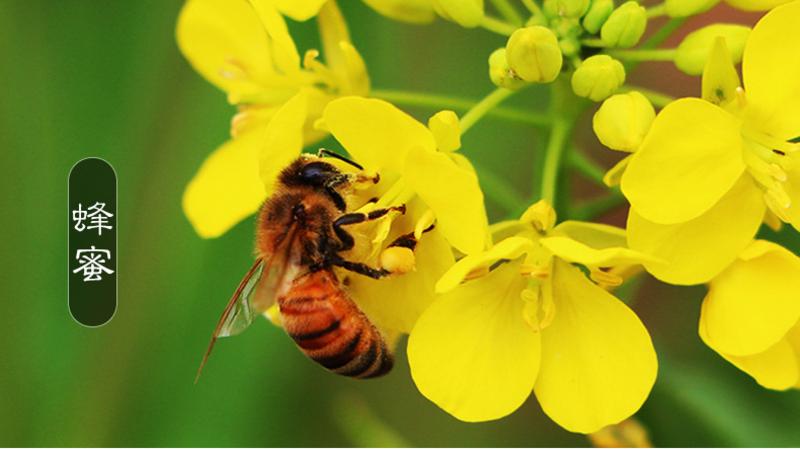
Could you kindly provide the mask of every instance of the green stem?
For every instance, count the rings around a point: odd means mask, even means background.
[[[484,192],[489,199],[496,203],[504,209],[506,213],[511,213],[516,211],[525,206],[527,203],[526,199],[503,177],[473,162],[476,170],[479,174],[480,183]]]
[[[564,147],[571,125],[570,121],[565,117],[560,115],[555,117],[546,150],[543,168],[542,177],[541,198],[545,200],[555,207],[555,199],[559,168]]]
[[[583,46],[597,48],[603,48],[607,46],[607,45],[602,39],[598,38],[587,38],[580,41]]]
[[[675,100],[675,97],[650,89],[638,86],[628,85],[623,90],[623,92],[638,91],[643,95],[655,106],[659,108],[663,108],[667,105]]]
[[[560,77],[551,84],[550,113],[554,119],[545,151],[542,172],[540,198],[550,203],[556,209],[556,192],[561,163],[561,158],[569,135],[579,112],[580,108],[575,102],[576,98],[571,95],[571,90],[568,78]]]
[[[687,18],[675,18],[669,20],[665,25],[648,38],[641,47],[643,49],[652,49],[657,47],[667,39],[670,35],[684,24]]]
[[[605,186],[603,179],[605,174],[604,170],[591,160],[582,152],[574,148],[570,148],[567,154],[567,162],[571,168],[576,170],[588,178],[600,185]]]
[[[632,49],[630,50],[611,50],[607,51],[608,55],[623,61],[635,62],[648,61],[673,61],[675,57],[676,51],[675,49]]]
[[[606,195],[602,197],[584,202],[574,207],[569,215],[571,220],[589,221],[595,219],[599,216],[625,204],[626,200],[617,187]]]
[[[523,20],[522,16],[518,12],[514,6],[507,0],[492,0],[492,2],[495,7],[503,16],[508,22],[519,25],[522,24]]]
[[[666,14],[666,3],[662,3],[657,5],[647,8],[646,12],[648,18],[653,18],[662,16]]]
[[[456,111],[466,111],[475,106],[479,100],[457,97],[391,89],[373,89],[370,95],[376,98],[380,98],[397,104],[432,108],[436,109],[443,108],[452,109]],[[513,107],[496,107],[488,112],[486,116],[537,126],[545,126],[551,123],[550,117],[546,114]]]
[[[485,29],[504,36],[509,36],[518,28],[511,24],[496,18],[487,15],[481,20],[480,26]]]
[[[460,122],[461,134],[464,134],[485,115],[505,99],[512,95],[515,91],[503,88],[497,88],[492,92],[477,103],[465,114],[461,117]]]
[[[544,18],[544,14],[542,10],[537,3],[533,0],[521,0],[523,4],[530,12],[534,17],[540,18]]]

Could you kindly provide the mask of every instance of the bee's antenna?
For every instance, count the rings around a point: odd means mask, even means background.
[[[364,167],[350,159],[346,157],[332,151],[321,147],[318,151],[318,157],[327,156],[332,157],[336,159],[340,160],[358,169],[363,171]]]

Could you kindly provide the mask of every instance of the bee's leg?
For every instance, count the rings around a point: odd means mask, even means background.
[[[409,232],[411,233],[404,234],[396,238],[388,247],[402,247],[410,249],[413,251],[415,248],[417,243],[417,239],[414,232]],[[434,228],[436,224],[432,224],[427,228],[422,233],[428,232]]]
[[[333,226],[334,232],[339,239],[341,243],[338,251],[345,251],[351,249],[354,245],[354,238],[342,227],[345,226],[360,223],[377,219],[392,211],[397,211],[401,213],[405,213],[405,205],[400,206],[378,209],[372,211],[368,213],[348,213],[341,216],[334,221]]]
[[[379,279],[392,274],[390,271],[383,269],[377,269],[362,263],[347,261],[336,255],[331,262],[334,265],[359,274],[375,279]]]

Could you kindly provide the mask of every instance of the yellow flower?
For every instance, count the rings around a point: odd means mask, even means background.
[[[760,384],[767,388],[781,390],[800,387],[800,303],[797,299],[797,294],[800,289],[800,258],[778,245],[767,241],[758,240],[751,243],[730,266],[711,281],[709,291],[702,304],[699,332],[704,342],[730,362],[750,375]]]
[[[322,125],[336,138],[353,158],[363,164],[366,169],[378,172],[391,193],[384,196],[376,203],[376,207],[395,205],[416,197],[424,203],[425,211],[420,216],[435,217],[436,227],[453,247],[465,255],[480,252],[485,248],[488,228],[482,193],[474,170],[464,156],[453,151],[460,142],[459,129],[452,113],[439,113],[432,118],[430,129],[385,101],[358,97],[345,97],[331,102],[324,111]]]
[[[458,419],[471,422],[492,420],[506,416],[519,407],[533,391],[546,414],[569,431],[589,433],[626,419],[642,405],[656,379],[657,361],[649,335],[637,316],[623,303],[586,277],[573,263],[587,267],[594,278],[606,285],[617,285],[623,280],[608,268],[630,266],[647,257],[624,247],[625,231],[610,226],[578,222],[566,222],[554,227],[555,213],[547,203],[540,202],[530,208],[520,219],[495,225],[495,234],[508,236],[486,251],[463,257],[437,282],[437,291],[442,293],[420,317],[409,338],[408,354],[412,377],[422,394]]]
[[[390,337],[409,332],[419,316],[434,299],[436,282],[455,261],[450,242],[464,252],[483,248],[487,229],[483,201],[474,172],[454,162],[463,155],[436,152],[436,142],[440,139],[452,146],[457,140],[451,134],[459,132],[451,113],[443,112],[432,117],[433,131],[384,101],[354,97],[345,97],[329,102],[317,126],[325,126],[350,152],[355,161],[364,165],[371,176],[378,173],[380,180],[377,184],[360,185],[344,195],[348,211],[369,212],[376,209],[405,205],[405,214],[390,213],[378,219],[348,226],[348,232],[354,237],[355,247],[342,255],[346,260],[392,270],[398,274],[377,280],[342,270],[337,272],[353,299],[372,321]],[[299,94],[281,107],[268,125],[258,159],[257,169],[264,186],[272,187],[281,169],[300,154],[303,144],[299,131],[305,120],[305,100]],[[413,253],[390,245],[396,238],[413,233],[418,242]],[[328,161],[346,172],[354,168],[331,157]],[[274,309],[266,313],[272,322],[277,314]]]
[[[293,110],[303,112],[302,122],[295,126],[296,137],[307,144],[325,136],[312,125],[320,116],[325,105],[336,96],[352,94],[366,95],[369,90],[369,81],[363,61],[350,42],[346,25],[334,1],[306,1],[300,2],[255,0],[252,5],[244,0],[188,0],[183,8],[178,21],[177,36],[180,49],[195,69],[209,81],[227,93],[229,102],[238,105],[239,112],[232,121],[232,139],[213,152],[206,160],[187,187],[183,200],[184,212],[200,236],[207,238],[219,236],[243,219],[255,212],[270,192],[271,184],[265,189],[258,175],[258,155],[268,132],[267,128],[282,106],[292,103]],[[280,11],[298,19],[315,14],[317,9],[319,27],[327,64],[317,61],[318,51],[312,50],[306,52],[302,66],[295,46]],[[291,160],[297,154],[275,153],[276,162]]]
[[[793,2],[773,10],[760,20],[751,33],[745,47],[743,61],[744,90],[738,87],[739,81],[725,48],[724,40],[718,39],[703,75],[704,100],[687,98],[673,102],[659,113],[638,151],[634,153],[622,178],[621,189],[632,205],[628,223],[629,242],[632,248],[662,258],[666,263],[645,263],[647,269],[662,281],[678,284],[706,283],[731,263],[753,238],[768,209],[784,221],[800,228],[800,168],[796,144],[790,141],[800,134],[800,61],[791,56],[800,53],[800,2]]]

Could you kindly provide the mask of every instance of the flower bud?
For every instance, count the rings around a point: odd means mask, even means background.
[[[628,93],[614,95],[605,100],[593,117],[593,130],[602,144],[614,150],[629,152],[633,152],[638,148],[648,131],[655,117],[655,111],[649,100],[636,90]]]
[[[457,23],[462,26],[470,28],[479,25],[483,19],[484,15],[484,4],[483,0],[431,0],[434,10],[443,18]]]
[[[496,86],[514,90],[526,85],[524,81],[516,77],[514,73],[510,68],[507,61],[506,50],[505,48],[499,48],[492,53],[489,58],[489,75],[491,80]]]
[[[717,4],[721,0],[665,0],[665,9],[668,16],[675,18],[686,17],[702,13],[710,9]]]
[[[618,47],[627,48],[636,45],[646,29],[647,23],[647,17],[645,8],[641,6],[635,1],[628,1],[613,11],[601,28],[601,38],[604,44],[610,47]]]
[[[585,30],[591,34],[596,34],[601,28],[611,14],[614,9],[614,4],[613,0],[594,0],[591,4],[587,12],[583,18],[582,23]]]
[[[437,145],[437,148],[441,151],[450,152],[459,149],[461,145],[460,134],[460,124],[458,116],[452,111],[448,110],[443,110],[431,116],[428,122],[428,127],[433,135]]]
[[[621,62],[607,55],[600,54],[586,59],[576,70],[573,74],[571,81],[572,88],[575,94],[581,97],[589,98],[593,101],[600,101],[606,98],[615,92],[617,88],[623,84],[625,80],[625,71]]]
[[[556,213],[552,206],[545,200],[541,200],[530,206],[523,214],[520,221],[533,224],[534,228],[541,232],[546,232],[554,227],[556,220]]]
[[[588,9],[590,1],[588,0],[544,0],[543,9],[546,15],[552,17],[566,17],[577,18],[582,16]]]
[[[674,63],[679,69],[687,74],[696,76],[702,74],[717,37],[724,38],[732,60],[732,64],[737,64],[741,61],[745,43],[750,32],[750,28],[742,25],[724,24],[712,24],[699,29],[686,36],[676,50]]]
[[[514,32],[509,39],[506,46],[506,55],[508,64],[518,77],[528,82],[545,83],[553,82],[562,69],[563,58],[559,44],[555,35],[550,29],[539,26],[520,28]]]
[[[564,38],[559,41],[559,46],[563,55],[569,57],[579,56],[581,49],[581,45],[577,39],[571,38]]]

